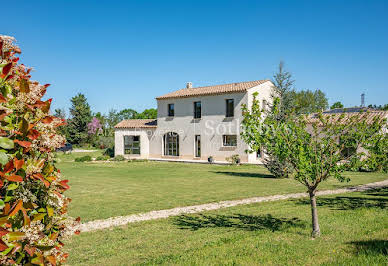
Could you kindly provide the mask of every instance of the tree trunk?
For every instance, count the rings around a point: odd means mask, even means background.
[[[313,227],[312,236],[313,238],[321,236],[320,235],[320,229],[318,220],[318,216],[316,202],[315,190],[311,191],[309,191],[310,201],[311,205],[312,221],[312,229]]]

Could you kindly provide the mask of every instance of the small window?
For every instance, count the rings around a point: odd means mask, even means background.
[[[237,146],[237,135],[223,135],[223,146],[229,147],[233,147]]]
[[[168,104],[168,116],[173,117],[174,115],[174,104]]]
[[[124,136],[124,154],[140,154],[140,136]]]
[[[194,102],[194,118],[201,118],[201,103],[199,100],[198,102]]]
[[[259,148],[256,153],[256,157],[259,159],[260,158],[262,158],[262,152],[261,148]]]
[[[234,115],[234,99],[226,99],[226,117],[233,117]]]

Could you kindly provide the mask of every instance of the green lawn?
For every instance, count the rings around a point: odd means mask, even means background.
[[[89,153],[74,153],[70,155],[59,155],[61,162],[57,164],[64,176],[70,180],[71,188],[67,194],[73,199],[70,209],[70,216],[81,216],[82,221],[86,221],[144,212],[154,210],[205,203],[224,200],[239,199],[249,197],[298,192],[304,192],[305,188],[292,179],[274,179],[263,167],[251,165],[236,166],[158,162],[144,162],[78,163],[72,162],[76,156],[82,156]],[[388,179],[387,174],[371,173],[347,173],[352,180],[350,183],[341,183],[332,179],[322,185],[320,189],[336,188]],[[95,158],[100,152],[91,153]]]
[[[159,220],[131,224],[123,227],[81,234],[72,238],[66,246],[70,254],[69,265],[126,265],[130,264],[201,265],[350,265],[387,265],[388,243],[388,187],[373,192],[353,193],[318,198],[318,209],[322,234],[321,238],[314,240],[310,239],[310,203],[304,199],[262,203],[236,207],[193,215],[182,216]],[[260,190],[261,180],[269,180],[264,178],[246,178],[224,175],[209,175],[204,177],[200,166],[190,166],[191,170],[202,173],[191,178],[225,179],[229,181],[233,178],[247,182],[252,181],[259,194],[265,190]],[[166,164],[157,166],[166,171],[172,166],[178,172],[184,170],[183,166]],[[250,172],[257,168],[243,167],[228,169],[234,172]],[[122,166],[122,168],[141,167],[147,174],[151,166]],[[217,169],[224,171],[227,167],[205,167],[211,172]],[[286,186],[286,181],[279,181],[279,186]],[[138,201],[137,196],[128,199],[133,202]],[[175,201],[171,194],[165,192],[167,197]],[[239,190],[238,186],[230,186],[234,189]],[[203,191],[204,187],[199,186],[199,190]],[[250,192],[249,186],[243,186]],[[122,206],[118,201],[116,206]],[[202,201],[207,197],[201,197]],[[181,177],[188,182],[187,178]],[[178,185],[184,188],[183,184]]]

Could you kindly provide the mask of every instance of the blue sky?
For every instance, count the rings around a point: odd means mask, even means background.
[[[366,92],[366,104],[388,104],[388,1],[196,1],[72,1],[63,1],[17,1],[17,6],[2,12],[0,33],[16,37],[23,53],[20,61],[35,68],[32,78],[44,83],[52,83],[47,96],[54,98],[53,107],[69,108],[69,99],[79,92],[84,93],[94,111],[106,112],[110,109],[132,108],[138,110],[156,107],[155,97],[183,87],[188,80],[197,86],[271,78],[280,60],[285,61],[288,70],[292,72],[297,89],[321,89],[327,94],[330,103],[340,100],[347,106],[360,105],[360,93]]]

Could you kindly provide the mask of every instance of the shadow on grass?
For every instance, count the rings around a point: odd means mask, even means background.
[[[387,256],[388,254],[388,241],[386,240],[368,240],[366,241],[355,241],[347,243],[355,247],[355,253],[358,254],[368,254],[372,255],[381,254]]]
[[[223,171],[213,171],[213,173],[227,175],[238,177],[258,178],[271,178],[275,179],[276,177],[272,175],[268,174],[254,173],[245,172],[241,172]]]
[[[330,198],[320,197],[317,198],[317,205],[320,206],[328,207],[335,210],[352,210],[362,208],[378,208],[383,209],[387,208],[388,204],[388,198],[384,198],[382,197],[387,196],[388,192],[388,187],[385,187],[361,193],[366,196],[359,197],[347,196],[339,196]],[[301,199],[299,200],[295,200],[297,204],[310,204],[309,199]]]
[[[271,216],[270,214],[257,216],[239,214],[229,215],[209,215],[200,214],[196,215],[183,215],[179,216],[174,219],[174,224],[178,226],[181,229],[188,229],[194,231],[203,228],[235,228],[250,231],[265,230],[278,231],[283,230],[290,227],[300,227],[305,228],[305,223],[297,218],[293,218],[289,219],[285,218],[276,218]]]

